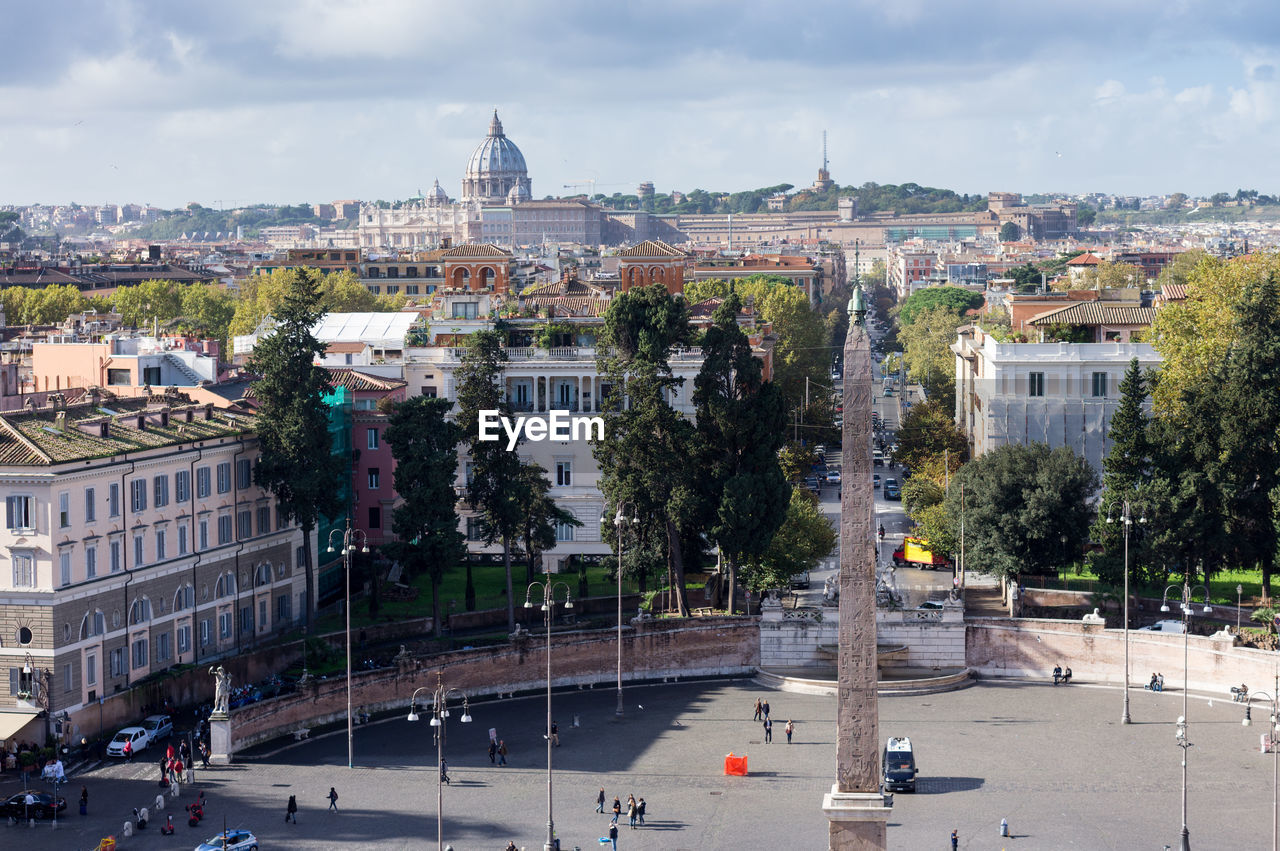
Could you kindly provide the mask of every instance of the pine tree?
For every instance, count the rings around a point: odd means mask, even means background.
[[[1122,518],[1124,500],[1130,501],[1133,520],[1138,521],[1144,507],[1135,505],[1140,487],[1149,481],[1152,463],[1148,431],[1149,419],[1144,409],[1147,396],[1147,386],[1138,361],[1135,357],[1129,365],[1119,387],[1121,395],[1120,401],[1110,420],[1108,434],[1111,447],[1103,461],[1103,492],[1091,531],[1092,539],[1102,545],[1103,552],[1092,557],[1093,568],[1104,578],[1118,581],[1122,579],[1123,563],[1124,529]],[[1130,565],[1137,565],[1143,561],[1140,539],[1134,539],[1138,526],[1130,526]]]

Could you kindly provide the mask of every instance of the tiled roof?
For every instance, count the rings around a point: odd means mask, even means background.
[[[217,437],[234,436],[253,432],[253,417],[213,408],[213,419],[205,420],[202,406],[191,405],[188,397],[180,394],[168,397],[117,398],[98,404],[69,405],[64,411],[56,411],[51,407],[0,414],[0,464],[12,466],[47,466],[193,442]],[[141,430],[136,426],[138,414],[170,410],[169,424],[163,427],[156,419],[149,419]],[[96,429],[82,430],[79,423],[106,423],[106,436],[101,436]],[[184,420],[187,409],[193,412],[191,423]]]
[[[362,372],[349,368],[329,368],[330,380],[333,386],[346,388],[353,391],[389,391],[399,389],[406,386],[407,382],[397,379],[390,379]]]
[[[1073,325],[1115,325],[1146,326],[1151,324],[1155,317],[1155,308],[1131,306],[1109,306],[1102,302],[1093,301],[1076,303],[1039,314],[1029,321],[1034,325],[1064,324]]]
[[[1170,283],[1162,286],[1161,295],[1165,301],[1181,301],[1187,298],[1186,285]]]
[[[683,252],[659,240],[647,240],[638,244],[619,251],[617,256],[625,258],[686,257]]]
[[[463,244],[443,252],[441,256],[445,258],[509,258],[513,256],[492,244]]]
[[[598,287],[594,288],[580,280],[563,278],[552,282],[526,288],[520,292],[521,298],[533,296],[541,297],[562,296],[587,296],[599,291]]]
[[[326,348],[327,353],[341,354],[348,353],[354,354],[363,352],[369,345],[364,342],[334,342],[328,344]]]
[[[1066,266],[1095,266],[1102,262],[1100,258],[1090,252],[1085,252],[1067,261]]]
[[[540,310],[551,306],[557,316],[598,316],[603,314],[607,308],[608,302],[604,299],[593,296],[535,296],[527,298],[521,296],[524,304],[535,307]]]

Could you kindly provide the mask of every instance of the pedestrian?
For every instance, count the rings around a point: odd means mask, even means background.
[[[190,747],[186,739],[183,739],[180,743],[179,750],[179,754],[182,760],[187,763],[191,763],[191,754]]]
[[[762,713],[764,718],[768,720],[770,713],[770,705],[766,699],[762,704]]]
[[[329,806],[329,811],[334,812],[338,812],[337,801],[339,796],[334,787],[331,787],[328,794]]]
[[[637,810],[638,820],[642,827],[645,823],[644,819],[646,810],[646,804],[645,799],[641,797],[638,802]]]
[[[208,746],[202,741],[199,745],[199,749],[203,767],[207,769],[210,765],[209,759],[210,755]]]
[[[599,792],[597,799],[597,805],[596,812],[603,814],[606,798],[604,789],[602,787]]]
[[[287,804],[285,822],[291,822],[296,825],[296,813],[298,808],[295,795],[290,795]]]
[[[958,849],[958,830],[953,830],[951,834],[951,848],[955,851]]]
[[[168,775],[169,759],[163,756],[159,760],[159,768],[160,772],[159,781],[159,786],[164,786],[168,785],[167,775]]]
[[[504,851],[518,851],[517,847],[513,841],[509,841],[508,845]]]
[[[1053,677],[1054,685],[1058,685],[1062,677],[1062,670],[1060,665],[1055,665],[1052,673]]]
[[[168,744],[165,755],[168,760],[173,760],[175,756],[175,750],[172,744]]]
[[[87,806],[89,797],[88,793],[87,786],[82,786],[82,789],[80,797],[80,813],[82,816],[87,815]]]
[[[772,722],[766,715],[763,725],[765,741],[767,743],[771,743],[772,739]]]
[[[508,752],[504,740],[499,740],[499,743],[497,751],[498,755],[498,765],[506,765],[507,761],[506,757]]]
[[[754,712],[754,721],[762,721],[762,701],[758,698],[755,703]]]
[[[172,779],[178,782],[182,782],[186,779],[184,774],[185,766],[182,760],[179,758],[173,761],[171,769]]]
[[[550,726],[550,738],[553,745],[557,747],[560,745],[558,734],[558,724],[553,720]]]
[[[610,824],[610,827],[608,837],[612,844],[612,851],[616,851],[617,847],[617,843],[618,831],[616,822]]]
[[[637,812],[637,804],[634,795],[629,795],[627,806],[627,811],[629,819],[629,824],[632,830],[636,828]]]
[[[611,806],[612,814],[611,823],[616,824],[617,821],[621,813],[621,805],[620,800],[616,795]]]
[[[133,753],[132,741],[126,741],[123,746],[122,751],[127,761],[132,761]]]
[[[488,754],[491,764],[496,764],[497,745],[496,741],[491,740],[488,747]]]
[[[450,779],[447,772],[447,762],[442,756],[440,763],[440,781],[446,785],[450,785]]]
[[[792,737],[794,730],[794,722],[789,718],[785,727],[785,731],[788,745],[792,743]]]

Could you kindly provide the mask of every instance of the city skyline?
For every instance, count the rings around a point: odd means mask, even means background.
[[[963,192],[1190,194],[1275,189],[1257,181],[1279,123],[1280,9],[1248,2],[1226,6],[1084,3],[1061,9],[991,1],[973,9],[922,3],[816,3],[799,10],[774,4],[601,6],[583,2],[505,6],[499,16],[452,4],[385,0],[342,4],[318,0],[265,4],[234,2],[213,8],[122,1],[15,8],[7,19],[17,38],[0,61],[0,93],[12,109],[0,133],[0,203],[147,203],[169,208],[196,201],[209,206],[408,198],[438,180],[451,197],[460,196],[462,173],[496,106],[508,133],[527,158],[534,197],[573,193],[565,184],[628,193],[645,180],[658,189],[738,191],[781,183],[808,186],[822,161],[822,131],[827,131],[832,178],[841,184],[916,182]]]

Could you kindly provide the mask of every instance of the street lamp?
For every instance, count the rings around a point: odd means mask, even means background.
[[[617,569],[616,573],[617,587],[617,700],[615,714],[620,719],[624,714],[624,709],[622,683],[622,649],[623,637],[622,586],[623,530],[626,520],[622,509],[628,506],[632,507],[633,515],[631,519],[632,525],[638,525],[639,520],[638,516],[634,516],[634,505],[624,502],[619,505],[613,522],[617,530]],[[607,515],[601,514],[601,526],[608,522]]]
[[[430,726],[436,728],[434,732],[437,748],[437,841],[438,851],[444,851],[443,838],[443,758],[443,742],[445,734],[445,725],[444,720],[450,716],[447,705],[449,697],[454,694],[461,697],[463,704],[463,713],[460,720],[464,724],[472,721],[469,711],[469,697],[459,689],[451,687],[447,688],[442,684],[442,673],[437,671],[437,684],[433,691]],[[415,689],[411,697],[411,706],[407,721],[417,722],[420,718],[416,704],[417,693],[431,689],[425,686]]]
[[[1237,636],[1240,631],[1242,596],[1243,589],[1242,584],[1237,584]]]
[[[1276,689],[1270,695],[1263,691],[1255,691],[1248,694],[1245,707],[1245,716],[1242,723],[1246,727],[1251,725],[1250,703],[1256,697],[1265,696],[1271,704],[1267,740],[1267,746],[1273,756],[1273,836],[1272,847],[1273,851],[1280,851],[1280,700],[1276,699],[1280,691],[1280,674],[1276,674]]]
[[[1168,602],[1170,589],[1180,590],[1180,605],[1184,622],[1184,662],[1183,713],[1177,720],[1177,732],[1178,746],[1183,749],[1182,768],[1182,810],[1181,851],[1190,851],[1189,832],[1187,825],[1187,749],[1192,746],[1187,736],[1187,720],[1189,664],[1189,618],[1192,612],[1193,592],[1202,589],[1204,597],[1203,614],[1209,614],[1213,611],[1209,603],[1209,589],[1203,585],[1192,586],[1185,580],[1181,586],[1175,584],[1167,586],[1162,597],[1161,612],[1171,612]]]
[[[532,594],[535,587],[540,589],[542,593],[541,609],[544,614],[547,640],[546,655],[546,703],[547,707],[546,724],[547,766],[547,840],[544,846],[544,851],[559,851],[559,843],[554,834],[553,803],[552,753],[551,658],[551,630],[556,588],[564,588],[564,609],[571,609],[573,605],[569,586],[562,582],[541,582],[535,581],[528,586],[524,605],[526,609],[533,607]]]
[[[362,553],[369,553],[365,531],[351,528],[351,517],[347,517],[344,529],[335,529],[330,531],[327,552],[334,553],[334,535],[340,535],[346,582],[345,614],[346,618],[346,658],[347,726],[349,769],[354,767],[354,729],[352,709],[352,698],[351,608],[350,578],[351,574],[351,556],[356,550],[356,542],[360,542]]]
[[[1124,545],[1123,618],[1124,652],[1124,679],[1122,723],[1127,724],[1131,723],[1129,690],[1130,686],[1129,674],[1130,670],[1129,657],[1129,543],[1130,530],[1133,522],[1130,502],[1126,498],[1122,504],[1122,510],[1120,521],[1123,525]],[[1139,517],[1137,523],[1146,523],[1146,517]],[[1108,515],[1106,522],[1110,524],[1115,521]]]

